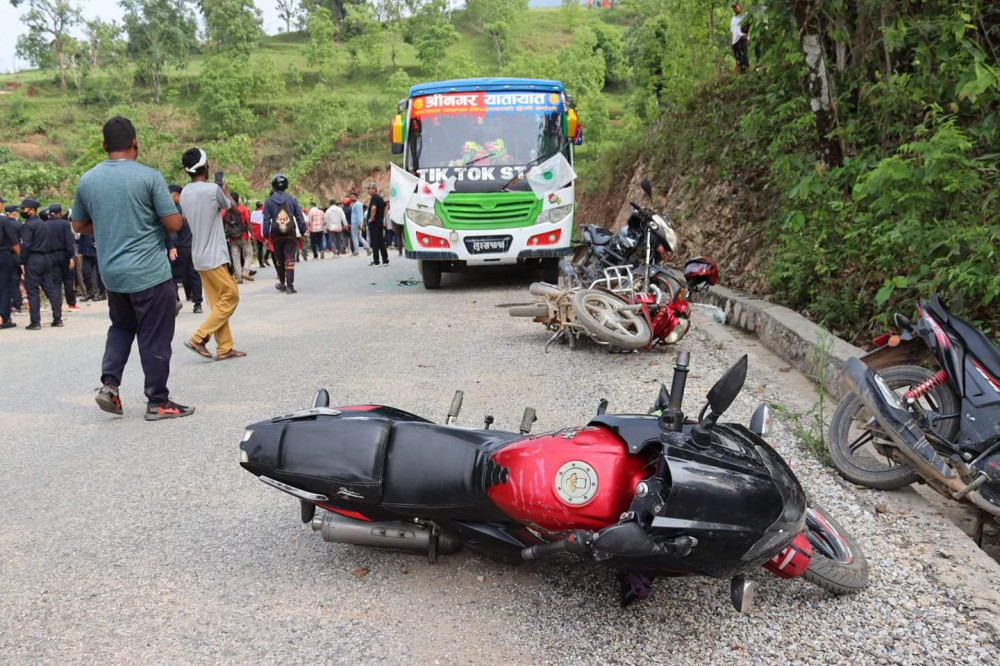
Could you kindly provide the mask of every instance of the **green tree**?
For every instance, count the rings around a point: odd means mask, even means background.
[[[87,57],[91,66],[96,67],[105,67],[113,64],[126,54],[127,42],[124,37],[124,27],[114,22],[107,22],[97,19],[86,22],[84,31]]]
[[[16,50],[17,55],[27,60],[37,67],[44,68],[50,66],[54,58],[58,70],[61,90],[65,91],[67,87],[67,52],[71,49],[69,31],[83,20],[79,9],[66,0],[28,0],[28,11],[21,19],[29,32],[17,39]],[[15,7],[21,6],[23,0],[11,0],[11,4]]]
[[[377,19],[374,9],[370,5],[364,4],[356,7],[344,18],[341,29],[342,33],[347,39],[346,47],[352,61],[352,75],[357,75],[360,69],[360,62],[363,58],[369,66],[369,70],[373,73],[379,72],[382,68],[382,62],[384,39],[384,31],[382,23]]]
[[[336,48],[335,40],[337,29],[329,9],[322,7],[318,7],[309,13],[307,28],[309,39],[305,52],[307,62],[310,66],[319,67],[322,72],[321,76],[328,76],[332,71]]]
[[[243,55],[248,55],[256,49],[263,34],[261,13],[252,0],[198,0],[205,20],[205,30],[212,49],[215,53],[225,53]]]
[[[498,64],[502,66],[510,56],[516,47],[515,36],[519,22],[527,12],[527,0],[468,0],[466,6],[469,14],[480,28],[491,40]]]
[[[223,54],[210,57],[204,61],[201,77],[201,86],[199,98],[199,108],[202,119],[221,135],[246,134],[250,132],[255,120],[255,115],[249,104],[249,99],[253,96],[254,74],[250,60]]]
[[[303,13],[303,11],[296,0],[276,0],[276,4],[279,18],[285,22],[285,32],[291,32],[291,26],[293,22],[297,23]]]
[[[185,0],[121,0],[121,6],[125,9],[124,26],[128,39],[127,52],[135,64],[137,76],[140,80],[152,85],[156,102],[160,101],[168,67],[178,67],[184,64],[190,52],[196,45],[194,38],[196,24],[193,14],[188,8]]]
[[[425,72],[430,76],[436,76],[445,58],[448,47],[458,41],[459,36],[453,25],[449,21],[441,20],[427,26],[416,38],[414,43],[419,61],[423,66]]]

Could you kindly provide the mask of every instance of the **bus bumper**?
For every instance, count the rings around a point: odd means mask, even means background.
[[[458,230],[432,226],[422,227],[406,224],[406,233],[408,237],[406,256],[417,260],[459,262],[468,266],[510,265],[566,256],[572,253],[571,236],[573,228],[571,215],[564,220],[554,224],[542,224],[525,227],[476,230]],[[506,251],[472,252],[475,240],[506,239],[510,237]],[[551,234],[558,234],[558,244],[550,246],[535,246],[529,243],[534,237],[545,237]]]

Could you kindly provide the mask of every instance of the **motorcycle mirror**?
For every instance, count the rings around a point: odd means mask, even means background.
[[[313,402],[313,408],[321,408],[329,407],[330,403],[330,397],[327,390],[320,388],[317,392]]]
[[[670,402],[670,394],[665,385],[661,381],[658,394],[650,414],[658,414],[667,408]]]
[[[652,187],[650,182],[647,177],[643,177],[641,181],[640,185],[642,189],[648,197],[652,198]]]
[[[707,397],[712,413],[720,415],[728,409],[741,391],[745,383],[748,365],[748,355],[743,355],[732,367],[728,369],[709,391]]]

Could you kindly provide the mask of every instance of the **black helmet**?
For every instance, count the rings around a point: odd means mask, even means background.
[[[289,184],[289,179],[283,174],[278,172],[273,178],[271,182],[272,188],[276,191],[284,191],[288,188]]]

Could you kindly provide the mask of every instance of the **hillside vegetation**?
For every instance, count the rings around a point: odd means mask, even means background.
[[[207,41],[172,44],[183,53],[154,64],[137,43],[153,28],[159,38],[170,39],[170,24],[193,22],[196,5],[180,0],[140,0],[133,21],[142,24],[130,32],[129,21],[106,34],[68,48],[65,91],[57,63],[47,51],[37,58],[40,69],[0,77],[0,190],[9,198],[29,194],[65,202],[71,197],[76,177],[101,159],[100,123],[115,113],[130,117],[139,129],[142,161],[161,170],[169,180],[182,180],[179,156],[189,145],[201,145],[238,191],[260,197],[276,171],[289,173],[296,193],[304,197],[341,195],[344,187],[389,163],[388,126],[398,100],[405,97],[410,85],[419,81],[474,76],[546,76],[565,80],[587,122],[587,146],[580,150],[581,160],[622,113],[626,84],[621,38],[626,12],[587,12],[581,8],[527,10],[526,3],[470,2],[468,11],[447,12],[442,2],[412,3],[409,17],[380,13],[375,5],[349,4],[345,19],[337,21],[325,2],[306,3],[298,19],[303,30],[263,37],[251,5],[240,0],[220,0],[230,11],[244,12],[246,26],[230,21],[219,34],[249,32],[251,37],[223,43],[213,38],[210,14],[205,14]],[[166,6],[177,11],[158,24],[155,11]],[[606,85],[605,51],[611,64]]]
[[[646,64],[633,60],[633,79],[652,92],[635,109],[633,138],[603,160],[625,174],[638,163],[647,165],[655,180],[671,184],[670,201],[680,217],[681,234],[696,234],[691,250],[713,252],[726,272],[723,279],[791,305],[838,333],[861,342],[888,325],[894,308],[912,314],[916,299],[937,292],[956,312],[972,319],[996,336],[1000,330],[1000,171],[1000,4],[987,0],[878,0],[771,0],[763,10],[748,4],[746,21],[751,25],[751,71],[744,76],[732,73],[730,57],[718,71],[712,57],[721,51],[684,39],[678,26],[709,25],[705,12],[714,2],[650,2],[637,6],[647,39]],[[654,85],[662,89],[659,107],[652,101]],[[821,66],[827,94],[816,84]]]

